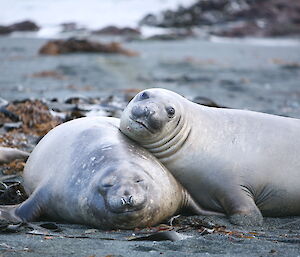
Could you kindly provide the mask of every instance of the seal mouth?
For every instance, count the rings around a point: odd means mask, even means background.
[[[118,209],[114,209],[110,208],[110,211],[115,214],[123,215],[124,214],[129,214],[127,215],[133,214],[141,210],[141,208],[142,210],[144,206],[143,206],[136,208],[132,208]]]
[[[139,120],[137,120],[132,117],[130,117],[131,120],[140,125],[143,127],[152,134],[154,134],[154,132],[143,122]]]

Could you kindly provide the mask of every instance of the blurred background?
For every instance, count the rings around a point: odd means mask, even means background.
[[[41,99],[64,101],[71,97],[100,97],[133,95],[143,88],[160,87],[171,89],[195,101],[211,101],[222,106],[255,110],[300,118],[300,1],[292,0],[117,0],[16,0],[10,1],[0,0],[0,96],[2,100]]]

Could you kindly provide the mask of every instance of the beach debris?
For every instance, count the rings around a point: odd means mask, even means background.
[[[63,119],[53,113],[42,101],[36,100],[27,100],[21,101],[14,101],[6,105],[4,110],[2,107],[2,113],[0,110],[0,146],[3,149],[9,149],[6,147],[21,149],[27,152],[31,152],[34,147],[40,139],[44,135],[53,128],[63,122]],[[23,171],[25,165],[24,158],[21,160],[16,160],[16,158],[10,158],[7,163],[1,164],[0,171],[3,174],[17,174]]]
[[[56,55],[74,53],[83,53],[81,52],[95,53],[118,54],[122,54],[128,56],[135,56],[139,53],[123,48],[121,44],[116,42],[106,43],[102,43],[85,39],[70,38],[66,40],[50,40],[44,45],[40,48],[39,53],[45,55]]]
[[[32,21],[28,20],[26,20],[24,21],[12,24],[8,26],[0,26],[0,34],[9,34],[16,31],[37,31],[40,29],[38,25]]]
[[[25,100],[23,101],[10,103],[6,108],[9,111],[13,113],[18,116],[22,124],[21,128],[17,128],[16,130],[23,133],[27,134],[31,134],[39,136],[42,136],[49,132],[53,128],[63,122],[57,117],[54,118],[46,104],[39,100]],[[0,117],[0,123],[1,121],[1,115]]]
[[[0,204],[3,205],[9,205],[18,204],[26,200],[28,197],[20,181],[12,180],[2,180],[1,178],[0,185]]]
[[[53,70],[44,70],[46,71],[42,71],[31,74],[29,77],[36,78],[51,78],[60,80],[65,79],[65,76],[61,73],[57,71]]]
[[[14,122],[18,122],[20,120],[18,116],[12,112],[7,109],[7,105],[2,105],[4,106],[0,106],[0,114],[1,112],[4,116],[5,117],[9,118],[10,120]]]
[[[0,233],[16,233],[21,231],[24,230],[24,223],[20,222],[15,223],[8,221],[4,219],[0,219]]]

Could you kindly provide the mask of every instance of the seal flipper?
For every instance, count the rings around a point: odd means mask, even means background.
[[[243,192],[238,194],[237,192],[231,195],[226,195],[225,200],[223,203],[224,208],[230,220],[230,222],[236,225],[243,226],[258,226],[262,225],[263,221],[263,217],[260,211],[256,205],[252,196]]]
[[[225,216],[225,214],[220,212],[211,211],[203,209],[200,205],[196,203],[192,197],[186,192],[185,193],[185,202],[182,210],[184,214],[195,215],[214,216]]]
[[[4,206],[0,206],[0,218],[13,222],[28,222],[37,220],[43,213],[46,198],[43,196],[47,195],[45,193],[46,188],[41,188],[33,193],[29,198],[22,203],[21,204],[9,206],[9,205]]]

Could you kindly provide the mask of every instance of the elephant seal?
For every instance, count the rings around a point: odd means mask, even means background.
[[[171,91],[157,88],[143,91],[134,97],[125,109],[121,117],[120,128],[122,132],[148,150],[157,157],[189,192],[194,199],[204,210],[213,211],[226,214],[234,224],[243,225],[261,225],[263,220],[262,215],[277,217],[281,216],[300,215],[300,120],[296,119],[250,111],[242,110],[209,107],[198,105]]]
[[[7,163],[12,161],[16,159],[26,159],[29,155],[28,153],[21,150],[7,147],[0,147],[0,164],[3,163]]]
[[[169,172],[155,157],[122,134],[119,130],[119,118],[88,117],[67,122],[54,128],[40,141],[31,154],[24,169],[24,182],[25,190],[30,196],[27,200],[18,206],[10,207],[1,207],[1,217],[15,221],[33,221],[42,216],[55,220],[89,225],[102,229],[129,229],[154,225],[171,216],[186,207],[192,210],[198,210],[193,201],[187,193]]]

